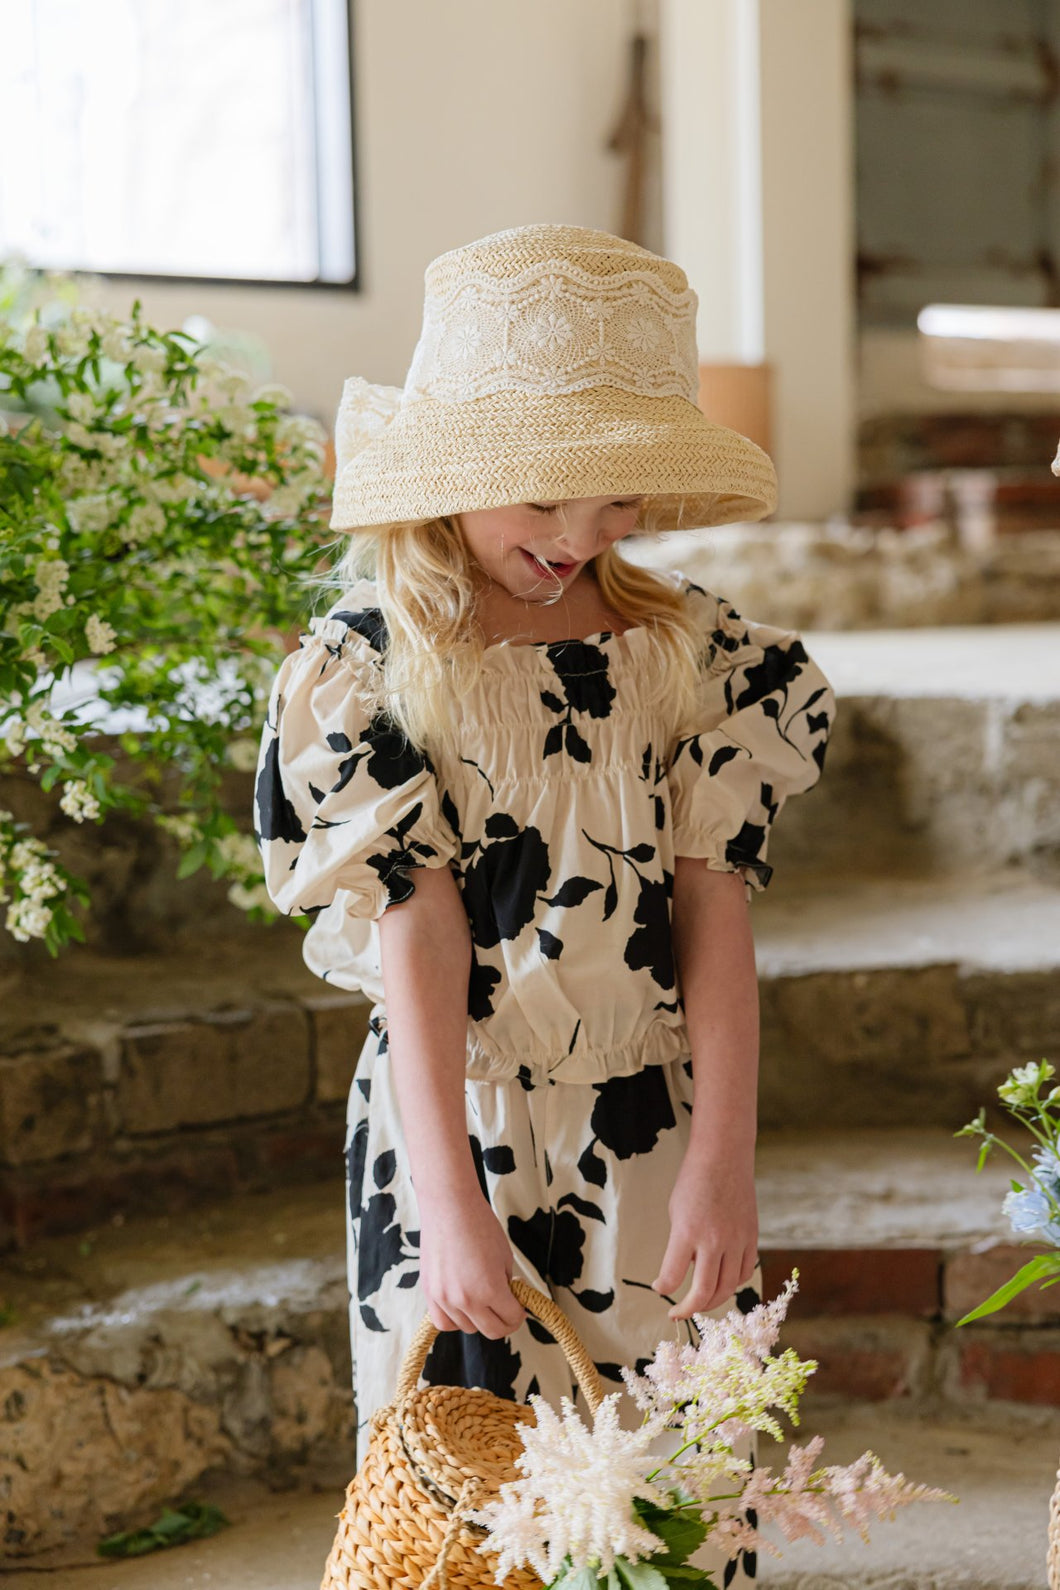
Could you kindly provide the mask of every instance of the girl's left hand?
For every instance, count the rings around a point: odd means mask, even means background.
[[[691,1265],[693,1272],[688,1293],[669,1311],[671,1321],[687,1319],[694,1313],[705,1313],[723,1303],[752,1277],[758,1260],[758,1221],[752,1157],[746,1156],[731,1160],[697,1153],[694,1148],[686,1154],[669,1202],[670,1232],[667,1248],[653,1289],[671,1297],[684,1280]]]

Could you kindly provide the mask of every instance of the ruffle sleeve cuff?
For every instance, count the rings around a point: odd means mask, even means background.
[[[273,685],[259,755],[255,793],[255,823],[270,897],[284,914],[315,914],[330,904],[341,890],[348,915],[374,919],[415,892],[411,874],[416,868],[444,866],[459,854],[459,840],[442,808],[445,801],[428,756],[411,745],[386,714],[373,705],[371,685],[378,661],[368,643],[342,618],[314,619],[298,650],[283,659]]]
[[[808,655],[798,634],[745,621],[727,604],[693,587],[700,611],[709,603],[706,619],[710,632],[710,648],[695,716],[670,749],[669,772],[675,855],[704,859],[712,870],[740,871],[752,890],[765,889],[773,872],[766,859],[772,825],[788,796],[810,789],[820,776],[835,709],[834,695],[827,679]]]

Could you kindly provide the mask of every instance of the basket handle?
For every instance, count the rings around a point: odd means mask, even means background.
[[[562,1350],[579,1386],[584,1394],[590,1412],[594,1412],[605,1396],[596,1368],[573,1326],[556,1303],[543,1293],[522,1280],[515,1279],[510,1282],[512,1291],[520,1303],[546,1327]],[[439,1332],[428,1316],[422,1321],[407,1351],[398,1375],[394,1403],[400,1403],[415,1391],[428,1354]]]

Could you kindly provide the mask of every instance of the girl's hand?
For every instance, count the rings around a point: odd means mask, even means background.
[[[670,1320],[682,1320],[717,1307],[751,1278],[757,1263],[758,1221],[752,1159],[744,1154],[730,1161],[712,1155],[709,1160],[694,1148],[686,1154],[669,1202],[670,1237],[659,1273],[652,1285],[657,1292],[672,1296],[683,1282],[690,1266],[694,1268],[688,1292],[670,1312]]]
[[[512,1250],[502,1225],[477,1187],[473,1196],[460,1199],[421,1199],[421,1264],[420,1283],[427,1300],[429,1317],[440,1331],[478,1332],[491,1339],[505,1337],[517,1328],[526,1314],[509,1287],[513,1269]]]

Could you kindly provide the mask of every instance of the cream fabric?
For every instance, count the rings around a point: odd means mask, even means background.
[[[277,673],[262,740],[257,789],[257,823],[270,895],[284,912],[315,914],[303,946],[307,964],[330,983],[383,1001],[376,919],[413,891],[415,868],[453,865],[471,924],[474,962],[469,993],[468,1076],[596,1082],[688,1054],[688,1037],[677,987],[669,931],[675,856],[701,857],[711,869],[741,872],[752,889],[764,888],[771,873],[766,858],[770,828],[786,798],[817,781],[834,708],[832,691],[793,633],[743,621],[728,604],[681,577],[688,602],[711,642],[696,721],[673,741],[645,699],[654,645],[646,628],[561,643],[487,647],[481,679],[462,705],[460,743],[432,761],[407,745],[372,707],[372,682],[386,638],[370,582],[347,592],[329,616],[316,621]]]

